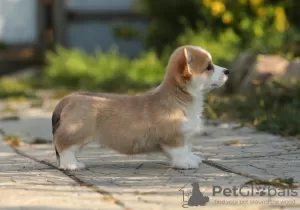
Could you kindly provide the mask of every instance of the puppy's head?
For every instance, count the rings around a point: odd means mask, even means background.
[[[229,72],[226,68],[215,65],[212,60],[212,56],[205,50],[199,47],[195,46],[191,46],[187,45],[179,48],[174,51],[170,58],[168,66],[168,74],[174,76],[178,84],[186,89],[192,95],[196,95],[200,93],[206,92],[211,90],[222,86],[226,81],[228,77]]]

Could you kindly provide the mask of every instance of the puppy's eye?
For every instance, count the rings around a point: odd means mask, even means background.
[[[213,65],[210,63],[209,63],[206,69],[208,71],[213,70]]]

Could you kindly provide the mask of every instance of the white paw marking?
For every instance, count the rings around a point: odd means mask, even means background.
[[[69,164],[65,165],[61,164],[59,167],[60,169],[67,170],[80,170],[85,168],[85,165],[83,163],[79,162],[75,163],[77,164]]]
[[[199,167],[199,163],[197,162],[189,156],[186,156],[185,158],[178,160],[180,159],[177,159],[173,160],[171,166],[172,164],[172,167],[179,169],[195,169]]]
[[[201,158],[190,153],[189,148],[188,146],[179,147],[175,148],[173,147],[163,146],[163,148],[165,152],[171,159],[171,163],[172,167],[180,169],[188,169],[197,168],[199,167],[199,163],[203,160]]]
[[[78,146],[73,146],[69,148],[60,153],[60,163],[59,168],[65,170],[79,170],[85,168],[85,165],[82,163],[77,161],[76,154],[76,153],[78,150]]]

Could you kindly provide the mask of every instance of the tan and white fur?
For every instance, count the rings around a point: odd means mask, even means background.
[[[172,167],[182,169],[197,168],[202,161],[202,158],[192,153],[190,139],[193,133],[199,132],[202,127],[202,116],[205,94],[212,89],[222,86],[227,81],[228,70],[213,64],[211,55],[205,50],[196,46],[185,45],[178,48],[171,54],[163,81],[157,88],[136,96],[102,93],[82,92],[74,93],[64,97],[55,108],[52,118],[52,128],[55,148],[60,169],[74,170],[85,168],[84,164],[77,161],[76,154],[82,146],[92,141],[96,141],[120,153],[129,155],[156,152],[163,152],[170,160]]]

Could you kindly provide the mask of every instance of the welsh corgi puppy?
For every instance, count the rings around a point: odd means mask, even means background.
[[[157,88],[136,96],[105,93],[79,92],[65,96],[57,105],[52,115],[52,129],[55,147],[59,168],[67,170],[83,169],[85,165],[77,160],[76,154],[82,146],[92,141],[96,141],[120,153],[129,155],[156,152],[163,152],[169,159],[172,167],[180,169],[197,168],[202,161],[201,157],[194,155],[191,151],[191,144],[190,140],[193,133],[199,132],[202,126],[202,116],[205,94],[209,91],[223,85],[228,78],[229,70],[213,64],[212,58],[209,52],[197,46],[186,45],[177,48],[170,56],[163,81]]]

